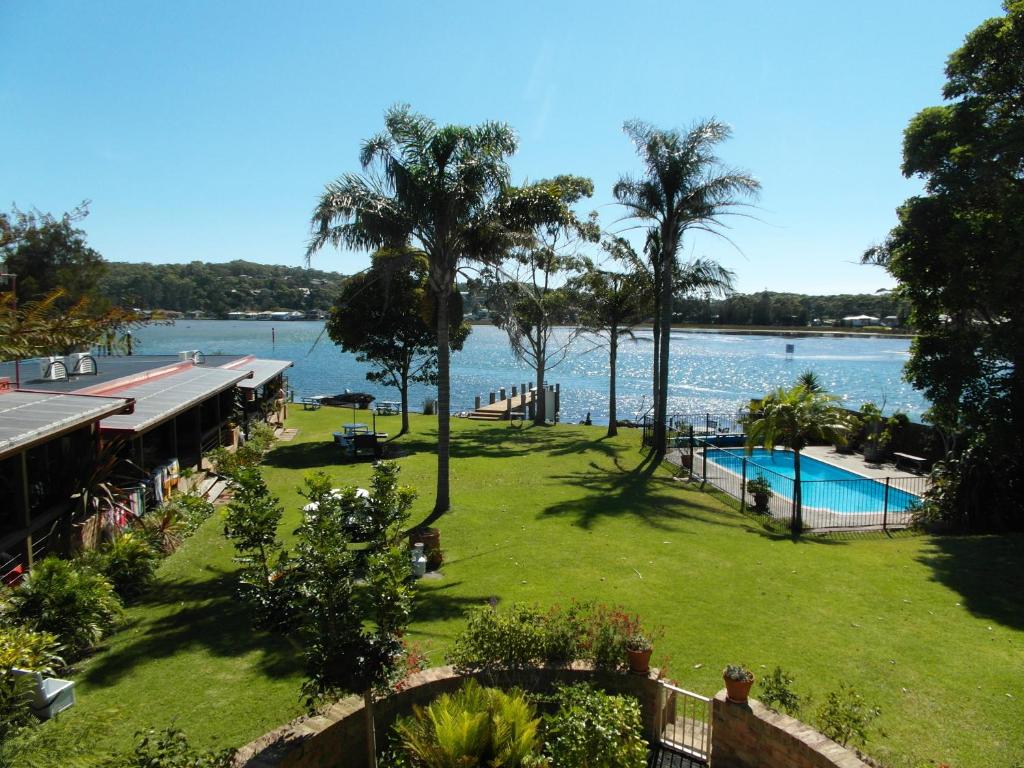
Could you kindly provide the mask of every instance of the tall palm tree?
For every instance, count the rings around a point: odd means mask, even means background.
[[[782,445],[794,451],[794,481],[792,531],[796,536],[803,530],[800,452],[813,442],[831,442],[845,437],[852,427],[846,413],[836,405],[837,397],[799,384],[789,389],[780,388],[763,398],[757,410],[746,421],[746,450],[749,455],[754,447],[761,446],[770,449]]]
[[[423,524],[428,524],[449,509],[450,375],[450,328],[447,308],[453,295],[459,264],[469,261],[490,261],[498,259],[508,235],[501,225],[500,196],[509,183],[508,157],[516,150],[517,140],[512,129],[503,123],[486,122],[476,126],[440,125],[402,104],[387,110],[384,131],[363,144],[360,157],[363,174],[346,173],[327,186],[312,217],[313,235],[307,251],[307,259],[327,244],[370,250],[382,247],[411,245],[428,254],[428,285],[435,304],[438,365],[438,476],[434,510]]]
[[[729,128],[716,120],[700,121],[684,133],[676,130],[660,130],[640,121],[628,121],[623,128],[633,141],[645,166],[645,175],[638,179],[623,176],[612,190],[618,202],[628,209],[627,217],[650,223],[658,238],[655,252],[650,255],[658,291],[658,356],[655,389],[654,435],[656,456],[662,456],[666,449],[666,428],[669,348],[675,275],[678,268],[678,255],[686,230],[700,230],[722,236],[722,218],[755,197],[761,185],[747,173],[723,167],[714,153],[715,146],[730,136]]]

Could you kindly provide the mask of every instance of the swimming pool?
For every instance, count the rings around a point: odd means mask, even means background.
[[[843,469],[801,454],[801,486],[803,507],[825,510],[843,515],[905,512],[920,503],[919,496],[891,486],[887,490],[884,482],[858,475]],[[794,475],[794,455],[792,451],[757,448],[747,458],[747,481],[762,474],[777,498],[792,499]],[[708,449],[707,461],[737,475],[741,475],[744,455],[741,451],[732,451]]]

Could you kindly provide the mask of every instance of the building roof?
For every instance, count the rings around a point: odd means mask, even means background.
[[[221,366],[222,368],[241,371],[247,370],[252,371],[253,375],[251,379],[244,379],[237,384],[239,388],[255,389],[263,385],[293,365],[293,361],[264,359],[249,357],[244,359],[226,364]]]
[[[0,458],[7,456],[115,414],[131,410],[132,400],[124,397],[104,397],[21,390],[0,391]]]
[[[101,430],[108,431],[144,432],[205,400],[211,396],[231,387],[253,374],[248,370],[234,370],[214,367],[186,364],[181,368],[137,382],[117,387],[117,395],[124,397],[132,397],[136,402],[134,413],[129,415],[116,415],[103,419],[100,425]]]
[[[178,366],[181,362],[176,355],[147,355],[113,356],[99,355],[95,357],[97,367],[96,374],[72,376],[67,380],[55,381],[40,379],[42,359],[20,360],[20,383],[23,388],[69,393],[83,390],[90,392],[103,389],[120,379],[145,375],[152,372]],[[217,367],[244,359],[248,356],[238,354],[216,355],[205,355],[205,367]],[[0,377],[8,377],[13,384],[15,380],[15,364],[9,361],[0,363]]]

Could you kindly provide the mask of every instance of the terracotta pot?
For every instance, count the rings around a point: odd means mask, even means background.
[[[627,649],[627,653],[630,672],[638,674],[647,674],[650,669],[650,660],[652,653],[652,649],[637,651]]]
[[[435,571],[439,569],[443,562],[443,555],[440,544],[440,533],[438,529],[434,528],[414,530],[410,535],[410,546],[420,543],[424,543],[424,551],[427,557],[427,569],[430,571]]]
[[[735,680],[722,676],[726,687],[728,700],[734,703],[746,703],[748,699],[750,690],[754,682],[753,676],[750,680],[743,681]]]

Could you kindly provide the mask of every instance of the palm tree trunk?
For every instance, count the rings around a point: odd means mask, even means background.
[[[618,324],[612,323],[610,329],[609,359],[610,369],[609,392],[609,424],[607,434],[608,437],[613,437],[617,435],[616,388],[617,349],[618,335]]]
[[[799,536],[803,530],[802,509],[802,496],[801,477],[800,454],[800,450],[794,450],[794,483],[793,506],[792,532],[794,536]]]
[[[450,441],[450,347],[448,303],[451,281],[449,280],[441,284],[437,301],[437,336],[438,396],[437,400],[438,438],[437,490],[434,509],[429,518],[431,523],[450,509],[449,475]]]
[[[654,425],[655,457],[659,459],[664,457],[667,447],[666,423],[667,419],[667,400],[670,338],[672,315],[672,267],[673,259],[663,253],[660,318],[661,317],[659,358],[657,404],[656,410],[658,417]]]
[[[659,371],[661,338],[660,334],[661,324],[661,300],[659,284],[661,280],[657,280],[655,287],[654,312],[652,332],[653,336],[652,390],[653,417],[656,421],[658,415],[659,391],[660,380]]]

